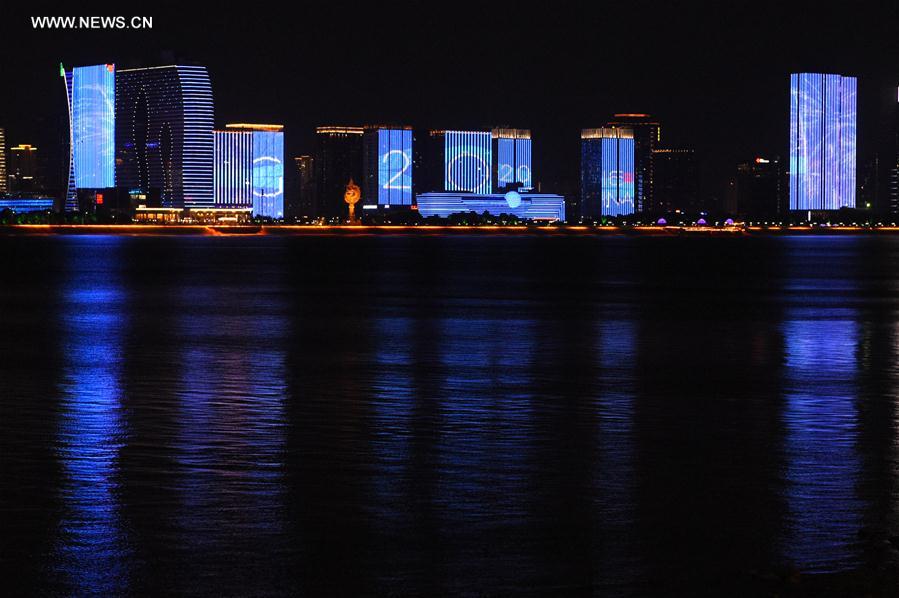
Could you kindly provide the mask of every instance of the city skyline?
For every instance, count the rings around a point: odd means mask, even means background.
[[[308,7],[303,23],[282,22],[261,15],[242,20],[227,12],[210,13],[157,9],[152,32],[34,31],[27,21],[28,13],[12,13],[3,26],[6,40],[30,40],[29,51],[6,67],[7,75],[36,91],[28,97],[0,98],[0,113],[6,118],[7,142],[31,143],[51,153],[60,108],[52,96],[62,91],[44,70],[64,59],[67,65],[115,62],[119,68],[157,64],[164,58],[207,66],[216,94],[215,125],[242,120],[285,124],[285,156],[313,154],[315,125],[402,122],[420,128],[476,129],[498,126],[527,127],[545,152],[533,158],[544,187],[567,194],[578,177],[576,132],[624,112],[650,112],[662,122],[662,143],[696,148],[710,195],[721,196],[734,165],[758,155],[787,156],[787,141],[781,130],[790,113],[783,96],[783,79],[791,72],[842,72],[859,77],[859,113],[871,115],[859,120],[859,162],[867,159],[873,143],[870,131],[876,125],[880,87],[895,86],[895,7],[863,8],[846,15],[823,9],[814,32],[796,26],[804,17],[803,9],[766,6],[674,10],[641,5],[615,11],[616,17],[641,23],[639,34],[593,28],[603,11],[583,15],[565,5],[537,19],[535,15],[509,15],[464,4],[444,16],[429,16],[419,9],[399,10],[392,21],[372,10],[352,13],[350,42],[337,42],[331,34],[343,22],[340,8]],[[247,44],[212,49],[193,35],[200,26],[234,37],[239,29],[267,42],[266,51]],[[370,42],[389,26],[401,32],[406,42],[398,46]],[[499,39],[518,35],[529,41],[512,59]],[[498,24],[500,32],[483,40],[477,35],[478,22]],[[601,30],[604,42],[601,54],[591,41]],[[472,64],[497,65],[481,74]],[[399,75],[383,67],[401,64]]]

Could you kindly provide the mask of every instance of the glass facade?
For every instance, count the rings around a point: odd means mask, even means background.
[[[790,210],[836,210],[842,207],[854,208],[856,204],[856,115],[857,78],[833,74],[799,73],[790,75],[790,157],[789,164]]]
[[[446,131],[444,135],[444,189],[448,191],[464,191],[476,193],[488,193],[492,190],[491,179],[492,153],[492,137],[490,132]]]
[[[273,218],[283,218],[284,214],[284,133],[279,131],[253,131],[252,191],[253,199],[253,215]]]
[[[7,182],[7,170],[6,153],[5,130],[0,127],[0,194],[6,193],[8,189]]]
[[[24,213],[40,211],[52,211],[54,208],[54,199],[49,197],[34,198],[34,197],[4,197],[0,199],[0,211],[7,209],[19,213]]]
[[[581,210],[583,215],[590,218],[623,216],[635,213],[635,181],[634,140],[631,130],[624,128],[583,129],[581,136]]]
[[[214,168],[213,177],[215,206],[219,208],[253,208],[252,175],[254,143],[252,131],[214,131]]]
[[[494,215],[509,214],[524,219],[555,221],[565,221],[565,201],[563,196],[551,194],[533,194],[511,191],[504,194],[474,194],[443,192],[439,193],[420,193],[416,199],[419,213],[424,217],[437,216],[445,218],[452,214],[474,212],[479,215],[487,212]]]
[[[517,186],[522,190],[529,190],[533,188],[532,169],[532,143],[530,137],[530,131],[515,129],[495,129],[492,133],[494,141],[494,157],[496,161],[496,166],[494,170],[494,190],[499,191],[509,187]]]
[[[163,207],[203,208],[214,206],[213,173],[214,149],[213,124],[213,99],[210,81],[205,66],[165,66],[149,68],[118,70],[116,77],[116,186],[158,194]]]
[[[378,204],[385,205],[412,205],[412,131],[408,129],[379,129],[378,134]]]
[[[252,208],[253,215],[274,218],[284,218],[284,150],[283,133],[279,126],[229,125],[241,130],[215,131],[214,186],[215,207],[220,208]]]
[[[115,66],[105,64],[94,66],[74,68],[72,78],[72,139],[74,167],[73,172],[75,189],[89,189],[112,188],[115,184]]]
[[[364,179],[362,186],[363,195],[362,200],[364,204],[371,206],[377,205],[386,206],[411,206],[413,199],[413,176],[414,172],[413,145],[414,138],[412,129],[408,127],[392,127],[372,126],[365,129],[363,144]]]

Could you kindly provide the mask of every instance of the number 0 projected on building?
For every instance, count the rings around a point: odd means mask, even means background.
[[[449,191],[465,191],[479,193],[487,193],[491,191],[492,141],[491,132],[477,132],[445,131],[445,189]]]

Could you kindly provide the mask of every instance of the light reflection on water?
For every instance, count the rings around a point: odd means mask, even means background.
[[[127,536],[122,524],[118,494],[118,453],[127,439],[127,427],[121,404],[122,339],[127,320],[124,307],[127,300],[121,281],[116,251],[119,244],[113,239],[97,239],[90,245],[94,255],[89,265],[74,259],[67,263],[66,276],[61,282],[62,299],[58,316],[61,324],[61,353],[65,359],[60,386],[61,414],[56,444],[63,473],[61,489],[63,504],[55,547],[54,567],[64,576],[66,586],[92,589],[98,593],[109,595],[123,593],[128,587],[130,563]]]
[[[0,370],[3,566],[26,571],[22,593],[131,593],[384,594],[510,593],[535,588],[547,593],[724,593],[793,565],[802,572],[861,570],[884,565],[886,539],[899,532],[896,385],[897,276],[892,269],[899,247],[893,239],[821,239],[709,240],[461,238],[267,239],[0,238],[0,249],[20,257],[0,295]]]
[[[797,316],[785,323],[786,355],[785,405],[783,416],[786,427],[786,471],[789,523],[785,547],[787,556],[803,569],[828,571],[857,564],[858,554],[857,548],[862,506],[856,494],[860,465],[857,449],[857,409],[856,368],[858,333],[856,321],[825,318],[819,319],[801,319]]]

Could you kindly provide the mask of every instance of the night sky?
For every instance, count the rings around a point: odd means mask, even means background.
[[[856,4],[794,3],[790,8],[757,2],[701,7],[659,3],[549,2],[536,5],[461,1],[444,3],[341,3],[236,3],[217,12],[184,9],[184,3],[151,3],[101,10],[83,8],[5,7],[0,26],[3,44],[0,126],[7,128],[7,144],[57,145],[66,109],[57,63],[73,66],[113,62],[120,68],[181,62],[207,65],[213,83],[217,126],[236,121],[284,123],[288,155],[311,152],[314,126],[324,124],[404,123],[429,128],[470,128],[503,125],[532,129],[535,142],[535,177],[547,191],[575,192],[579,166],[578,129],[602,125],[615,112],[650,112],[662,120],[662,145],[694,147],[702,159],[704,196],[719,196],[736,162],[758,155],[785,154],[788,122],[788,73],[800,70],[833,72],[859,76],[859,158],[866,159],[883,104],[896,98],[899,68],[899,2]],[[155,20],[150,31],[34,31],[29,15],[149,15]]]

